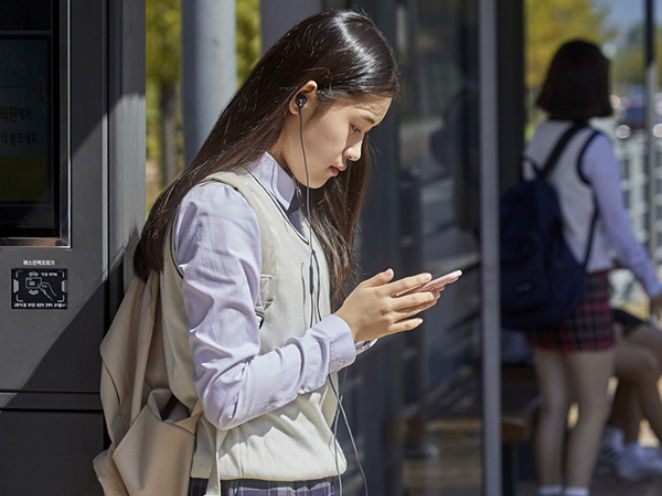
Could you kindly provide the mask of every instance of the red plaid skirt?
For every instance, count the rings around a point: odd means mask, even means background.
[[[601,271],[585,275],[584,300],[577,308],[572,316],[554,329],[527,332],[527,341],[533,347],[566,352],[600,350],[612,348],[615,344],[612,323],[612,314],[609,305],[609,288],[608,271]]]

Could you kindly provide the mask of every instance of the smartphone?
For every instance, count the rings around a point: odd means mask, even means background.
[[[462,274],[462,270],[457,270],[450,273],[440,277],[432,280],[422,285],[404,292],[397,296],[402,296],[422,291],[432,291],[436,290],[438,291],[442,289],[447,285],[457,281]]]

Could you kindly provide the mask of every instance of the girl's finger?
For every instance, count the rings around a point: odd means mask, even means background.
[[[375,287],[382,286],[389,283],[393,279],[394,275],[393,270],[389,268],[385,271],[377,274],[371,278],[363,281],[362,285],[366,287]]]
[[[396,312],[396,314],[398,321],[412,317],[423,311],[424,311],[432,307],[437,304],[437,299],[432,300],[432,301],[413,307],[406,308]]]
[[[422,273],[417,275],[404,278],[388,284],[386,287],[387,291],[394,297],[404,292],[422,285],[431,280],[433,276],[429,273]]]
[[[427,303],[431,301],[435,301],[438,297],[439,292],[429,292],[418,292],[408,295],[394,298],[391,301],[392,306],[391,308],[396,311],[401,311]]]
[[[417,327],[423,323],[423,319],[419,318],[409,319],[400,321],[390,327],[389,332],[390,334],[394,334],[400,332],[413,330]]]

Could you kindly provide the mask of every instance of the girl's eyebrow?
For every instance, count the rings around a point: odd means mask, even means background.
[[[373,126],[377,125],[378,124],[375,118],[375,112],[371,109],[363,109],[360,113],[361,117],[368,122]]]
[[[365,121],[371,126],[375,126],[376,122],[373,116],[372,117],[372,112],[366,108],[358,107],[357,110],[358,117]]]

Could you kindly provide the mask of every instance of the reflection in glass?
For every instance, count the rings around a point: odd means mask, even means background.
[[[611,136],[616,154],[621,163],[622,187],[634,233],[645,245],[649,241],[648,210],[648,181],[646,117],[648,104],[645,75],[645,1],[634,5],[626,0],[600,0],[600,5],[607,11],[606,20],[612,33],[610,38],[603,46],[603,50],[610,58],[612,66],[612,104],[614,111],[612,118],[602,120],[595,124]],[[612,271],[611,280],[614,292],[611,302],[613,306],[625,309],[646,319],[648,315],[648,298],[629,270]]]
[[[400,107],[400,142],[401,188],[408,186],[401,198],[401,210],[419,212],[420,223],[409,222],[411,240],[408,259],[411,265],[408,271],[425,270],[439,276],[457,269],[464,271],[462,278],[444,291],[438,305],[426,313],[424,330],[408,335],[405,368],[405,444],[404,483],[410,495],[443,494],[481,494],[481,432],[480,335],[479,164],[477,15],[476,2],[441,2],[420,0],[400,3],[397,12],[397,49],[405,81],[405,97]]]

